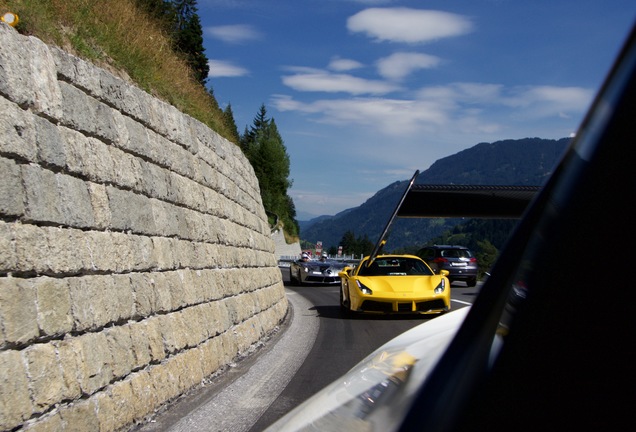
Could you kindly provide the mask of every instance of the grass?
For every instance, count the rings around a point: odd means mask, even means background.
[[[141,88],[200,121],[227,139],[233,140],[232,134],[225,124],[223,114],[214,98],[195,78],[183,58],[171,49],[170,39],[156,22],[138,9],[133,0],[0,0],[0,14],[10,11],[17,14],[20,20],[17,29],[22,34],[34,36],[51,45],[56,45],[74,55],[116,72]]]

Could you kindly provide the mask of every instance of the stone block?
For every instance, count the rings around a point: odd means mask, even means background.
[[[116,402],[108,391],[100,392],[93,396],[92,401],[95,405],[98,425],[99,425],[97,430],[102,431],[113,431],[122,430],[122,426],[116,409]]]
[[[221,366],[219,351],[220,338],[214,338],[206,341],[197,348],[201,354],[201,365],[203,376],[208,377],[217,372]]]
[[[169,401],[179,395],[176,385],[175,375],[172,370],[170,360],[154,366],[153,366],[148,370],[154,385],[154,389],[157,399],[163,401]]]
[[[37,38],[23,36],[17,33],[14,29],[7,26],[0,26],[0,37],[3,41],[0,45],[0,62],[3,66],[0,70],[0,92],[16,103],[52,118],[59,118],[61,111],[60,107],[61,101],[54,60],[47,46]]]
[[[91,202],[93,217],[95,228],[103,230],[109,228],[111,224],[111,216],[107,193],[105,185],[89,182],[88,181],[87,187]]]
[[[137,191],[142,191],[143,187],[143,176],[142,161],[135,156],[125,152],[118,148],[110,146],[108,148],[113,165],[113,183],[124,189],[131,189]]]
[[[63,174],[56,174],[55,178],[57,182],[61,204],[62,222],[65,225],[78,228],[88,228],[93,227],[95,223],[93,217],[92,201],[86,184],[83,180]]]
[[[84,276],[80,277],[67,278],[72,305],[72,314],[74,322],[74,327],[76,331],[94,330],[102,327],[110,321],[110,312],[108,308],[111,304],[107,290],[112,279],[107,276]]]
[[[113,229],[124,231],[131,231],[134,233],[153,235],[157,231],[155,226],[150,199],[141,195],[128,191],[122,190],[108,186],[107,191],[109,201],[111,216],[111,225]]]
[[[186,276],[188,272],[177,270],[178,271],[167,272],[165,273],[166,277],[166,281],[170,289],[172,301],[172,310],[177,310],[185,307],[197,301],[191,296],[190,287],[187,286]]]
[[[147,329],[145,323],[141,322],[133,322],[128,324],[132,346],[132,351],[134,358],[134,362],[133,369],[137,369],[147,366],[151,361],[151,357],[149,347],[146,339]]]
[[[115,415],[113,422],[116,429],[114,430],[120,430],[123,426],[132,424],[135,419],[134,405],[132,404],[133,398],[133,391],[129,380],[125,380],[116,383],[111,387],[109,392],[113,407],[113,411]]]
[[[154,247],[151,237],[143,236],[129,235],[130,248],[129,261],[129,267],[130,271],[146,271],[156,269],[157,265]]]
[[[35,136],[35,141],[37,149],[37,160],[39,164],[49,167],[54,167],[58,169],[66,168],[66,154],[64,142],[59,130],[55,125],[45,118],[34,116]]]
[[[98,183],[112,182],[116,184],[117,180],[114,170],[114,164],[108,146],[95,138],[87,137],[76,131],[66,128],[60,128],[60,133],[64,142],[64,147],[66,155],[67,169],[70,172]]]
[[[152,274],[154,293],[155,294],[154,299],[155,301],[152,307],[153,312],[167,313],[173,310],[173,295],[178,295],[178,293],[173,293],[173,289],[171,285],[171,281],[170,274],[173,272],[158,272]]]
[[[114,309],[112,317],[114,322],[132,319],[135,315],[135,301],[131,283],[130,274],[124,274],[122,275],[112,275],[111,277],[113,281],[112,291],[110,293],[114,301]]]
[[[132,390],[132,399],[131,404],[137,419],[142,418],[153,413],[154,409],[165,401],[163,401],[158,399],[155,391],[154,384],[150,375],[147,371],[140,371],[130,376],[130,382]]]
[[[31,397],[33,404],[33,410],[37,413],[42,413],[49,409],[69,396],[65,384],[61,368],[57,358],[55,345],[49,344],[35,344],[24,350],[23,357],[27,367],[29,379],[29,386]]]
[[[135,304],[135,317],[148,317],[155,313],[156,293],[154,288],[155,284],[152,274],[140,273],[132,273],[130,276],[130,284]]]
[[[12,228],[13,225],[0,220],[0,273],[8,273],[17,268],[17,261],[18,261],[16,249],[16,245],[14,231]]]
[[[176,267],[174,251],[178,245],[178,240],[172,238],[158,237],[153,237],[152,240],[157,261],[157,270],[170,270]]]
[[[12,160],[0,157],[0,171],[2,174],[2,181],[0,181],[0,215],[14,217],[19,217],[23,215],[25,211],[24,205],[25,195],[21,180],[21,168]],[[2,132],[0,129],[0,136],[2,136]]]
[[[154,160],[149,151],[150,143],[148,130],[140,123],[134,119],[129,117],[124,117],[124,125],[127,131],[127,140],[123,140],[119,145],[119,147],[131,154],[141,156],[145,159]]]
[[[93,96],[101,96],[100,77],[105,72],[94,65],[68,53],[57,47],[50,47],[51,53],[55,62],[57,73],[67,81],[72,82],[77,86]]]
[[[111,352],[109,351],[108,344],[105,334],[101,333],[88,333],[76,338],[73,342],[80,361],[81,365],[77,372],[78,379],[80,387],[85,395],[91,395],[103,388],[113,379],[113,372],[112,368],[113,360]]]
[[[129,326],[120,326],[106,329],[104,332],[110,353],[112,357],[112,362],[111,366],[115,379],[120,379],[128,375],[132,370],[135,365],[135,361],[130,328]]]
[[[17,428],[22,422],[31,417],[33,411],[33,407],[29,393],[29,386],[27,373],[20,351],[10,350],[0,351],[0,430],[11,430]]]
[[[164,347],[163,336],[161,330],[161,322],[159,317],[153,317],[144,321],[146,341],[150,354],[152,362],[161,361],[165,359],[167,353]]]
[[[40,417],[35,421],[29,422],[25,425],[21,431],[30,432],[56,432],[64,430],[64,425],[61,417],[58,411],[53,413]]]
[[[97,407],[95,401],[91,399],[74,402],[60,410],[60,415],[65,426],[63,430],[71,432],[96,431],[99,431],[99,421],[97,415]]]
[[[33,285],[35,290],[37,302],[37,321],[41,334],[47,336],[60,336],[73,330],[73,321],[71,311],[71,301],[69,285],[66,279],[53,278],[47,277],[33,278]]]
[[[89,96],[71,84],[60,80],[59,84],[63,102],[62,106],[63,110],[63,115],[59,118],[60,124],[83,134],[91,136],[96,135],[98,121],[97,116],[97,110],[99,103],[97,100]]]
[[[185,348],[188,340],[186,334],[188,330],[181,313],[171,313],[166,315],[162,315],[158,317],[165,352],[173,354]]]
[[[62,197],[60,196],[57,183],[56,174],[37,165],[24,165],[21,167],[26,199],[25,217],[31,221],[60,224],[64,222]]]
[[[152,163],[144,161],[141,161],[140,166],[141,171],[140,190],[146,195],[154,197],[160,200],[165,200],[168,196],[168,190],[167,177],[169,174],[165,169]]]
[[[0,279],[0,320],[2,327],[3,340],[12,344],[22,345],[37,338],[39,334],[37,323],[36,297],[34,288],[31,280],[12,277],[4,277]]]

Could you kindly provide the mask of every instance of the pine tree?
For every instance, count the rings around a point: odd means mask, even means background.
[[[204,53],[203,40],[203,32],[199,16],[197,12],[196,0],[135,0],[137,5],[143,10],[156,19],[172,40],[174,50],[182,54],[193,72],[195,79],[205,86],[209,72],[208,60]]]
[[[208,60],[204,53],[203,40],[203,32],[199,16],[197,12],[196,0],[172,0],[175,13],[175,31],[173,39],[175,44],[175,49],[185,55],[186,59],[196,78],[203,86],[207,80],[209,72],[209,67]]]
[[[240,139],[238,131],[231,106],[232,105],[228,103],[228,104],[223,112],[224,120],[226,126],[232,136],[234,142],[238,144],[240,141]]]
[[[172,3],[168,0],[136,0],[137,6],[146,12],[152,17],[156,19],[169,34],[172,34],[175,20],[175,12]]]
[[[285,224],[285,230],[288,234],[297,235],[299,231],[292,199],[286,193],[293,183],[289,180],[290,170],[290,159],[274,119],[268,119],[265,104],[262,104],[249,129],[245,128],[245,132],[240,139],[240,145],[248,159],[251,163],[259,182],[262,202],[266,211],[276,214]]]

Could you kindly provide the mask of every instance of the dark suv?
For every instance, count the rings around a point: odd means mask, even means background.
[[[441,269],[450,271],[448,277],[451,282],[456,281],[464,281],[468,287],[472,287],[476,285],[478,270],[478,265],[477,260],[472,253],[467,247],[454,245],[435,245],[427,247],[421,249],[418,254],[437,274]]]

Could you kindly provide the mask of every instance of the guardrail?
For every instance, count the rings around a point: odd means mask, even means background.
[[[341,257],[327,257],[331,261],[345,262],[353,266],[357,264],[363,257],[358,258],[353,255],[346,255]],[[285,268],[290,267],[291,263],[298,260],[298,256],[280,256],[278,262],[278,266]]]

